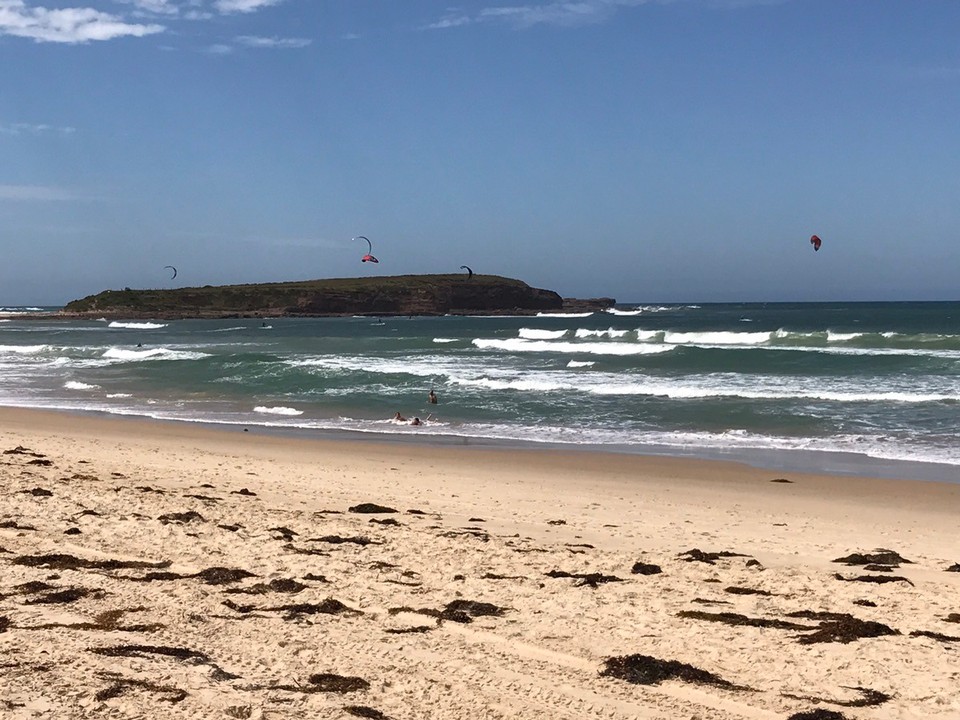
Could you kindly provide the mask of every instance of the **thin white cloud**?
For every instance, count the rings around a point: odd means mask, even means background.
[[[0,122],[0,135],[33,135],[35,136],[53,134],[60,135],[69,135],[75,133],[75,128],[69,127],[61,127],[44,124],[18,123],[4,123]]]
[[[49,186],[19,185],[0,185],[0,200],[25,201],[62,201],[79,199],[72,192],[60,188]]]
[[[303,48],[311,44],[312,40],[305,38],[287,38],[271,37],[249,36],[239,36],[235,38],[235,42],[241,45],[252,48],[285,49],[296,49]]]
[[[122,2],[133,6],[141,13],[159,15],[176,16],[180,14],[180,6],[170,0],[119,0]]]
[[[539,25],[578,26],[596,23],[604,21],[620,8],[643,5],[659,0],[566,0],[553,2],[508,6],[490,6],[470,14],[458,9],[452,10],[443,17],[427,26],[427,29],[446,29],[478,23],[501,22],[521,29]]]
[[[574,27],[605,22],[621,8],[634,7],[649,4],[667,4],[686,1],[699,3],[721,9],[729,9],[782,4],[790,0],[553,0],[555,1],[512,5],[488,6],[471,13],[459,8],[452,8],[441,18],[427,25],[424,29],[441,30],[482,23],[502,23],[521,29],[542,25]]]
[[[282,0],[215,0],[214,7],[220,12],[225,14],[254,12],[263,8],[279,4]]]
[[[142,37],[162,32],[165,27],[154,23],[131,23],[118,16],[87,7],[54,9],[28,6],[24,0],[0,0],[0,36],[6,35],[27,38],[39,42],[51,42],[73,44],[108,40],[120,37]]]

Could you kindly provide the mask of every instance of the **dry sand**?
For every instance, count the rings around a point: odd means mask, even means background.
[[[960,485],[776,473],[733,464],[574,452],[517,451],[346,441],[313,441],[171,424],[0,409],[0,718],[510,718],[613,719],[960,718],[960,573],[947,570],[960,560]],[[834,562],[838,557],[892,550],[911,562],[882,572]],[[616,667],[633,671],[634,682],[600,673],[617,656]],[[380,504],[398,512],[351,512],[362,503]],[[637,563],[660,566],[659,574],[633,573]],[[738,555],[703,558],[690,550]]]

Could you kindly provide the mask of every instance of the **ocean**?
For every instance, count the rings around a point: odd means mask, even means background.
[[[626,304],[595,314],[473,317],[381,317],[123,321],[58,319],[55,308],[0,308],[0,405],[139,416],[166,420],[242,426],[257,431],[466,444],[521,445],[734,459],[772,468],[960,481],[960,302],[896,303]],[[391,419],[395,412],[429,421],[417,428]],[[435,389],[439,403],[427,404],[428,390]],[[26,319],[24,311],[48,313]]]

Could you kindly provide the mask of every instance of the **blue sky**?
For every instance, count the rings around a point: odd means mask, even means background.
[[[577,0],[562,2],[408,0],[0,0],[0,303],[58,304],[108,288],[172,286],[164,265],[178,266],[177,286],[392,274],[473,271],[515,277],[570,297],[612,296],[622,301],[692,301],[960,299],[960,2],[949,0]],[[369,236],[381,264],[359,263],[365,249],[353,236]],[[813,232],[825,241],[817,254],[808,243]]]

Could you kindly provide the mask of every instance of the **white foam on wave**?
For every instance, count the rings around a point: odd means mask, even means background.
[[[90,384],[78,381],[68,381],[63,384],[64,388],[72,390],[93,390],[98,389],[101,387],[94,384]]]
[[[103,352],[102,358],[125,361],[167,360],[192,360],[210,357],[210,354],[196,351],[173,350],[162,347],[145,349],[131,349],[112,347]]]
[[[265,414],[288,416],[298,416],[303,414],[303,411],[294,408],[281,406],[270,407],[266,406],[255,406],[254,412]]]
[[[593,312],[577,313],[554,313],[538,312],[535,317],[546,317],[569,318],[581,318],[593,316]]]
[[[213,329],[209,332],[216,333],[229,332],[245,330],[248,329],[244,326],[233,326],[233,327]],[[166,327],[164,325],[158,327]]]
[[[7,345],[0,345],[0,353],[5,353],[30,355],[37,354],[47,351],[50,347],[49,345],[33,345],[29,346]]]
[[[610,314],[618,316],[634,316],[639,315],[643,313],[643,309],[639,308],[628,310],[613,308],[609,308],[604,311]]]
[[[456,338],[437,337],[432,339],[432,343],[445,344],[457,342]]]
[[[572,368],[591,367],[595,365],[595,361],[583,361],[571,360],[567,363],[567,367]]]
[[[711,345],[757,345],[771,341],[773,333],[769,332],[741,332],[725,331],[703,332],[680,332],[666,331],[663,341],[670,344]]]
[[[105,395],[108,398],[117,399],[128,398],[132,397],[132,394],[128,393],[110,393]]]
[[[855,339],[863,336],[865,334],[860,332],[848,333],[841,333],[828,330],[827,333],[827,342],[843,342]]]
[[[133,329],[158,329],[167,327],[167,324],[144,322],[125,322],[113,321],[108,324],[108,328]]]
[[[473,345],[480,349],[504,350],[510,352],[541,352],[590,354],[607,355],[638,355],[657,354],[672,351],[672,347],[660,345],[613,342],[562,342],[515,339],[489,339],[477,338],[472,341]]]
[[[538,340],[549,340],[558,339],[566,335],[567,330],[550,330],[531,328],[520,328],[518,332],[518,337],[525,339]]]
[[[597,337],[620,338],[626,336],[629,331],[617,329],[611,327],[605,330],[597,330],[580,328],[575,331],[575,337],[580,338]]]

